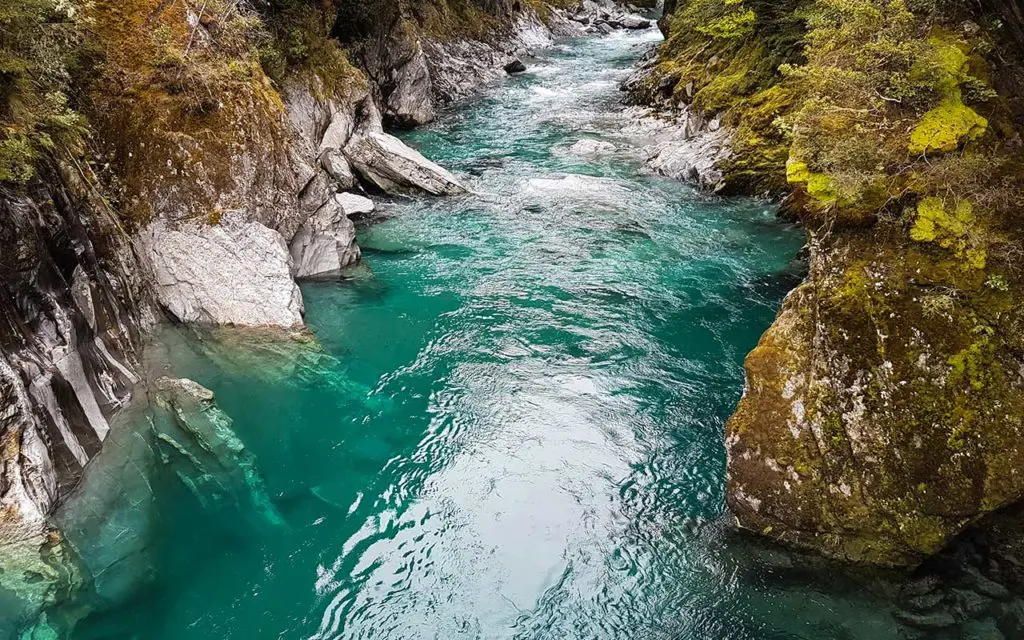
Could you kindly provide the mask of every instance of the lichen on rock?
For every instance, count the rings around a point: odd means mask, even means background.
[[[966,105],[958,98],[950,98],[926,113],[911,133],[909,147],[911,153],[922,154],[944,153],[954,151],[964,143],[976,140],[985,134],[989,122]]]

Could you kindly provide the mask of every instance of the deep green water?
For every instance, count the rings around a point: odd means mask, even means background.
[[[653,33],[573,42],[531,61],[531,70],[407,140],[466,179],[478,195],[450,199],[398,201],[360,232],[366,264],[343,281],[304,286],[308,322],[325,355],[280,356],[206,344],[175,330],[165,336],[174,373],[211,387],[258,464],[284,525],[261,525],[233,510],[204,508],[168,474],[152,480],[153,497],[132,502],[132,516],[116,519],[95,547],[123,545],[146,522],[153,588],[129,590],[134,599],[80,625],[77,638],[188,640],[273,638],[484,639],[735,639],[891,637],[887,614],[861,596],[856,584],[787,572],[793,561],[760,549],[732,532],[725,512],[723,425],[743,390],[742,360],[768,325],[799,272],[793,261],[804,236],[776,220],[768,203],[706,200],[682,184],[644,174],[639,141],[626,135],[617,85]],[[619,151],[589,159],[568,155],[564,148],[583,137],[613,141]],[[556,184],[563,174],[590,176]]]

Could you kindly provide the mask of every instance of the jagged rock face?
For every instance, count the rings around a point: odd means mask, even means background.
[[[719,164],[731,156],[731,131],[721,126],[717,118],[708,119],[685,109],[676,123],[663,123],[662,130],[656,137],[656,142],[647,149],[649,156],[648,164],[661,175],[692,183],[708,191],[716,191],[722,186],[724,176]]]
[[[0,190],[0,362],[0,566],[0,636],[14,638],[28,619],[38,622],[39,637],[56,637],[40,612],[75,589],[82,580],[60,535],[48,530],[47,519],[56,502],[81,478],[86,464],[98,453],[109,432],[108,419],[129,400],[136,373],[142,331],[152,322],[128,239],[98,201],[93,201],[76,173],[52,169],[22,191]]]
[[[160,221],[149,226],[141,236],[155,279],[156,295],[163,307],[179,321],[194,324],[290,327],[302,325],[302,294],[292,277],[292,260],[285,240],[281,234],[247,218],[243,213],[227,212],[216,225],[189,223],[174,226]]]
[[[305,222],[292,240],[290,249],[294,265],[293,272],[296,278],[306,278],[335,273],[356,263],[360,257],[360,250],[355,241],[355,225],[348,216],[371,212],[375,209],[371,200],[356,195],[347,193],[338,195]]]
[[[127,240],[112,217],[87,198],[87,192],[79,183],[52,171],[45,185],[39,182],[20,194],[0,189],[0,298],[0,437],[3,443],[0,483],[0,538],[6,525],[39,523],[62,491],[77,481],[86,463],[98,450],[108,431],[107,418],[129,399],[141,331],[150,321],[141,297],[138,269]]]
[[[362,178],[384,192],[395,194],[423,192],[433,195],[455,195],[466,191],[465,187],[449,172],[430,161],[391,135],[372,132],[354,137],[344,149],[345,155]]]
[[[788,297],[778,318],[747,359],[747,391],[727,429],[729,505],[743,527],[845,559],[892,565],[913,565],[940,549],[969,524],[1024,497],[1024,423],[1024,321],[1017,286],[987,286],[983,273],[948,255],[888,236],[883,229],[829,235],[812,242],[810,277]]]
[[[561,9],[552,9],[548,14],[547,24],[542,23],[534,8],[525,2],[500,0],[475,3],[485,11],[499,18],[499,30],[484,39],[450,37],[429,33],[417,23],[421,12],[430,8],[429,2],[422,5],[390,2],[378,7],[373,0],[364,0],[340,9],[339,18],[374,16],[374,20],[354,20],[362,27],[341,29],[343,40],[353,37],[360,65],[371,78],[376,100],[381,104],[384,122],[392,127],[405,128],[421,125],[433,120],[439,108],[472,95],[506,77],[504,67],[515,57],[529,54],[536,48],[551,45],[553,37],[579,35],[584,32],[580,25],[569,20]]]
[[[395,127],[412,127],[430,122],[435,118],[435,109],[432,101],[433,87],[431,75],[426,56],[420,43],[416,41],[411,57],[405,62],[391,72],[390,82],[392,89],[387,97],[385,113]]]
[[[153,52],[155,27],[190,33],[188,57],[206,60],[211,66],[226,65],[241,54],[220,42],[215,23],[201,18],[196,12],[201,8],[152,0],[103,1],[87,4],[94,48],[107,58],[91,88],[92,102],[89,115],[101,153],[122,186],[125,214],[141,224],[154,220],[204,219],[222,210],[245,210],[250,218],[272,228],[309,215],[323,203],[299,200],[318,173],[314,146],[290,127],[287,111],[281,108],[281,99],[259,67],[251,70],[245,82],[217,83],[202,75],[215,73],[201,65],[179,69],[180,83],[156,82],[161,52]],[[248,19],[255,19],[244,2],[236,4]]]

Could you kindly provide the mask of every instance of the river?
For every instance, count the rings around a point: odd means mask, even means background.
[[[793,561],[734,533],[726,511],[723,425],[743,391],[742,363],[798,278],[802,231],[777,220],[771,203],[709,199],[678,182],[650,175],[617,87],[656,36],[654,30],[565,43],[529,61],[530,70],[404,139],[466,180],[475,194],[457,198],[395,200],[359,230],[365,263],[342,280],[304,285],[308,324],[323,349],[294,368],[275,367],[273,358],[207,350],[176,329],[164,336],[175,375],[190,377],[211,388],[255,460],[283,525],[254,527],[231,511],[203,508],[187,490],[157,487],[148,517],[160,521],[149,544],[154,588],[80,625],[76,637],[177,640],[280,638],[479,639],[735,639],[896,637],[889,616],[844,578],[801,577]],[[615,148],[580,156],[568,148],[581,139],[609,141]]]

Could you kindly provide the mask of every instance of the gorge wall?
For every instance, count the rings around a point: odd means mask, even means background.
[[[709,138],[727,141],[711,169],[684,162],[684,175],[720,192],[784,197],[782,212],[808,229],[809,275],[787,298],[778,317],[747,361],[747,391],[727,427],[728,503],[743,528],[844,559],[890,565],[914,565],[946,546],[957,534],[1024,498],[1022,421],[1024,417],[1024,320],[1022,313],[1021,167],[1022,85],[1020,6],[1014,2],[820,0],[783,2],[690,0],[668,3],[661,25],[668,37],[642,75],[628,83],[634,99],[690,126],[678,158],[707,147]]]
[[[303,343],[303,303],[297,279],[335,275],[361,258],[351,217],[374,210],[369,194],[457,195],[465,190],[456,177],[385,132],[384,127],[410,127],[431,121],[441,108],[506,75],[505,65],[560,36],[581,35],[623,12],[610,2],[515,0],[346,1],[280,0],[127,0],[15,0],[0,7],[0,438],[0,637],[59,637],[85,609],[72,609],[46,617],[54,604],[71,602],[92,581],[94,597],[130,594],[134,577],[102,572],[139,550],[134,542],[102,553],[103,568],[77,557],[76,544],[51,517],[110,439],[111,421],[140,393],[157,416],[147,460],[174,460],[192,440],[216,445],[183,456],[185,473],[221,487],[255,478],[208,392],[194,384],[151,376],[141,361],[148,334],[161,322],[260,328]],[[114,496],[99,496],[93,526],[104,526],[103,501],[134,500],[147,482],[142,478]],[[117,451],[132,449],[132,433],[118,438]],[[259,502],[256,485],[239,491]]]

